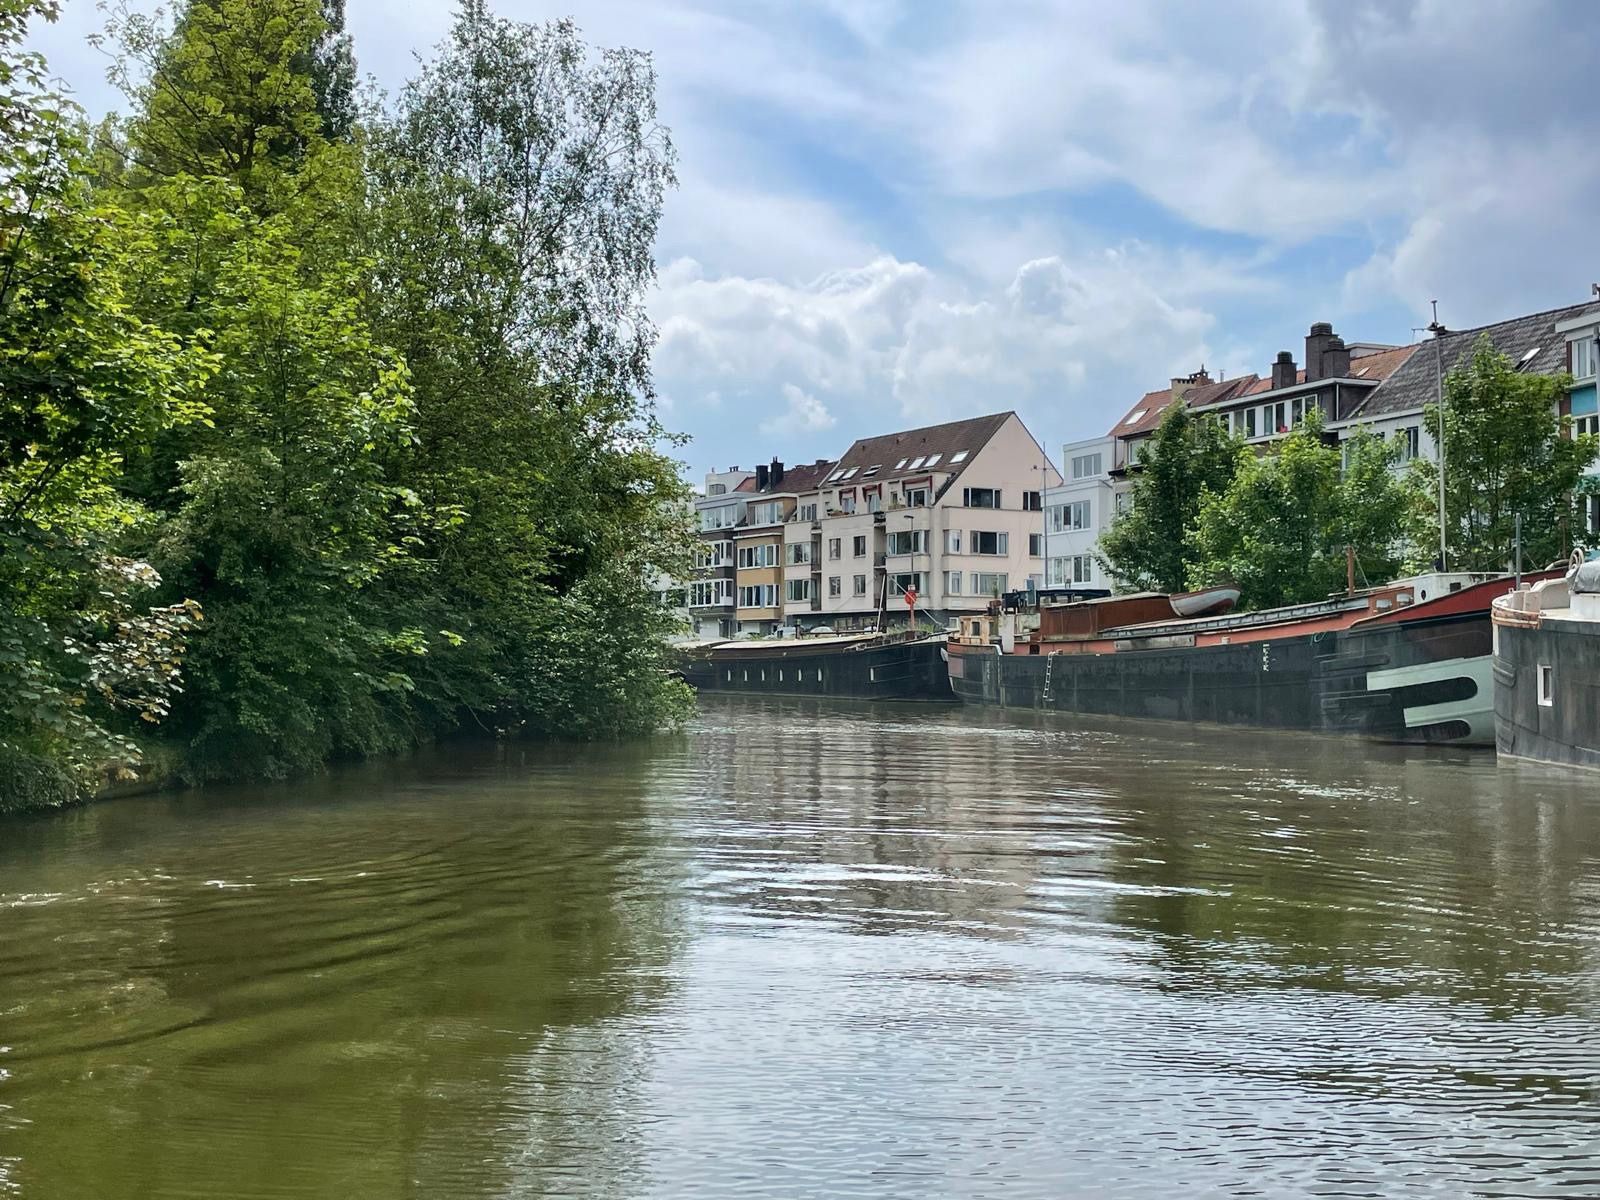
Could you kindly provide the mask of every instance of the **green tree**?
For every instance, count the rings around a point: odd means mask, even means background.
[[[1180,591],[1188,586],[1200,557],[1195,525],[1202,494],[1224,492],[1249,452],[1217,421],[1177,403],[1169,407],[1149,444],[1141,450],[1130,496],[1131,503],[1100,539],[1099,559],[1122,587],[1132,590]]]
[[[1484,337],[1468,357],[1444,378],[1446,540],[1452,569],[1501,571],[1513,563],[1516,517],[1521,515],[1524,564],[1540,565],[1566,557],[1576,530],[1582,528],[1575,488],[1600,447],[1595,435],[1571,436],[1570,419],[1559,416],[1558,404],[1570,382],[1569,376],[1524,375]],[[1419,459],[1411,467],[1421,490],[1435,500],[1419,505],[1417,527],[1418,557],[1425,561],[1434,557],[1438,543],[1438,464]],[[1438,445],[1441,415],[1437,405],[1425,407],[1424,425]]]
[[[659,573],[681,574],[688,536],[682,516],[684,489],[653,406],[648,360],[655,336],[643,304],[655,270],[651,249],[674,162],[670,138],[656,121],[653,71],[646,55],[620,49],[592,55],[568,21],[539,26],[499,20],[473,0],[463,6],[440,56],[405,90],[396,118],[375,134],[373,252],[381,282],[376,292],[379,328],[404,352],[414,378],[420,440],[409,479],[430,513],[443,515],[426,540],[440,582],[414,623],[462,631],[466,644],[419,688],[443,711],[455,707],[483,724],[590,736],[646,730],[682,708],[685,692],[666,673],[663,639],[672,619],[649,586]]]
[[[146,511],[116,490],[125,445],[205,418],[199,390],[213,360],[132,312],[124,281],[149,248],[144,228],[118,211],[95,206],[83,179],[83,143],[74,108],[46,86],[43,59],[18,49],[29,17],[54,15],[54,5],[10,0],[0,5],[0,170],[10,202],[0,210],[0,658],[0,774],[13,781],[40,770],[17,771],[18,756],[40,756],[66,773],[58,799],[91,787],[102,772],[124,772],[142,757],[121,715],[159,721],[177,689],[177,665],[196,610],[188,603],[142,608],[158,578],[149,566],[116,553],[123,532],[146,521]]]
[[[1347,547],[1353,548],[1364,579],[1386,580],[1394,576],[1403,557],[1405,519],[1414,501],[1413,490],[1396,470],[1402,447],[1362,432],[1345,442],[1342,449],[1323,441],[1321,419],[1315,412],[1265,455],[1247,457],[1225,490],[1205,492],[1197,508],[1196,543],[1201,556],[1191,567],[1190,584],[1196,588],[1223,577],[1240,585],[1240,607],[1249,609],[1316,601],[1344,588],[1347,575]]]

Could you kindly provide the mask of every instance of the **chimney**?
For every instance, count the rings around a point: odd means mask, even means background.
[[[756,487],[758,492],[763,492],[767,490],[768,486],[769,473],[767,465],[758,465],[755,469],[755,473]]]
[[[1343,339],[1334,335],[1326,344],[1323,354],[1323,378],[1343,378],[1349,376],[1350,366],[1350,354]]]
[[[1328,376],[1323,360],[1327,348],[1334,336],[1331,324],[1325,321],[1312,324],[1305,340],[1305,369],[1307,382],[1323,379]]]
[[[1272,367],[1271,380],[1271,386],[1272,390],[1293,386],[1297,379],[1297,366],[1290,351],[1284,350],[1279,352]]]
[[[1183,400],[1190,390],[1211,382],[1210,377],[1203,365],[1199,371],[1186,377],[1173,377],[1170,381],[1171,394],[1174,400]]]
[[[770,474],[772,485],[775,489],[782,482],[784,474],[784,465],[781,460],[774,458],[771,463]]]

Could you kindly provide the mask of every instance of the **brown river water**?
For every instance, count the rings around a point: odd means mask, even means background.
[[[1301,736],[1078,721],[950,709],[708,699],[686,735],[623,748],[447,748],[405,763],[340,770],[310,782],[144,798],[0,825],[0,1197],[301,1200],[305,1198],[742,1197],[1600,1196],[1600,776]]]

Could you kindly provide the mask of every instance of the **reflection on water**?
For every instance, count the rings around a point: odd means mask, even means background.
[[[624,750],[455,750],[402,766],[345,771],[311,784],[122,802],[0,830],[0,1194],[33,1197],[515,1197],[1387,1195],[1600,1196],[1600,1027],[1597,1023],[1600,787],[1583,775],[1310,738],[911,708],[715,701],[688,736]]]

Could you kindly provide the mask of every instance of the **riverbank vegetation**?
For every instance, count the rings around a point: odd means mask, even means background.
[[[339,0],[192,0],[171,20],[116,10],[103,39],[130,109],[91,130],[48,82],[46,64],[20,49],[27,20],[54,16],[53,0],[0,0],[0,174],[8,190],[0,242],[0,780],[28,780],[27,794],[59,802],[136,768],[153,739],[185,780],[277,777],[341,757],[397,751],[454,730],[607,738],[646,732],[681,716],[688,696],[663,670],[671,618],[647,582],[680,566],[687,547],[682,484],[652,402],[644,295],[654,276],[652,244],[675,161],[645,54],[589,50],[569,23],[532,26],[496,19],[479,0],[463,3],[449,38],[393,103],[362,93]]]
[[[1100,540],[1100,559],[1124,589],[1184,590],[1227,579],[1240,585],[1242,609],[1317,601],[1346,586],[1347,549],[1355,552],[1359,584],[1377,583],[1432,566],[1439,547],[1438,464],[1423,457],[1405,463],[1402,442],[1358,430],[1334,445],[1315,412],[1282,439],[1260,451],[1231,436],[1219,423],[1173,404],[1143,452],[1131,487],[1130,504]],[[1442,419],[1446,440],[1446,534],[1452,570],[1492,572],[1512,569],[1516,520],[1521,515],[1523,570],[1536,569],[1567,555],[1581,526],[1577,492],[1583,471],[1600,450],[1600,438],[1574,434],[1556,404],[1570,382],[1565,376],[1525,376],[1486,340],[1444,379],[1445,406],[1426,405],[1423,424],[1436,445]]]

